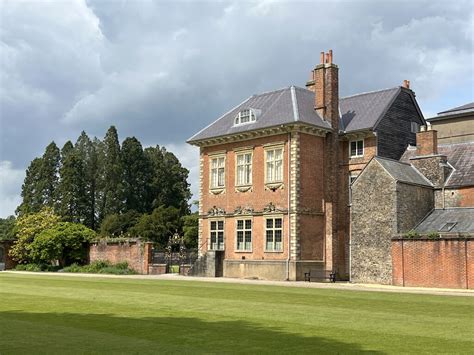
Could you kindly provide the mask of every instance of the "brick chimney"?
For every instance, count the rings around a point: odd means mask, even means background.
[[[339,127],[339,107],[338,84],[338,66],[333,63],[333,53],[330,49],[328,53],[321,52],[320,59],[320,63],[312,70],[310,80],[306,83],[306,87],[315,93],[315,101],[314,108],[320,116],[331,124],[332,128],[338,131]]]
[[[432,155],[438,155],[438,150],[437,131],[431,129],[431,126],[425,127],[427,126],[421,126],[420,132],[416,133],[416,138],[417,156]]]

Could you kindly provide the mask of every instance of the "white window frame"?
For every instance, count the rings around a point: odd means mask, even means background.
[[[244,109],[239,112],[235,118],[234,123],[234,125],[243,125],[253,123],[256,121],[256,116],[255,112],[251,109]],[[245,120],[245,122],[241,121]]]
[[[225,220],[223,219],[210,219],[209,222],[209,237],[208,250],[224,250],[225,248]],[[222,243],[220,246],[219,239],[219,232],[222,232]],[[215,242],[214,245],[212,241],[213,237],[213,232],[215,235]],[[216,229],[212,229],[212,223],[215,223],[216,227]],[[219,228],[219,222],[222,222],[222,228]],[[213,246],[216,245],[216,247]]]
[[[264,167],[265,183],[268,184],[283,183],[284,179],[284,170],[285,152],[284,145],[277,145],[265,147],[264,152],[264,159],[265,163]],[[271,162],[273,163],[274,167],[274,172],[271,180],[268,173],[269,168],[269,164],[268,157],[269,152],[273,152],[274,156],[276,150],[281,150],[281,159],[277,161],[274,157]],[[281,168],[280,178],[276,180],[276,170],[275,163],[281,160],[280,170]]]
[[[352,184],[358,176],[360,173],[360,171],[351,171],[349,174],[348,184],[349,196],[349,205],[353,204],[352,203]]]
[[[284,250],[284,220],[283,215],[273,215],[264,218],[264,251],[267,253],[282,253]],[[275,232],[280,230],[281,234],[280,249],[276,249]],[[272,232],[272,249],[268,249],[267,244],[267,234],[268,230]],[[279,228],[275,227],[275,220],[281,219],[281,227]],[[272,227],[268,229],[267,222],[268,220],[272,220]]]
[[[353,140],[349,142],[349,154],[350,158],[355,158],[362,157],[364,156],[365,148],[365,143],[364,139],[359,139],[361,140]],[[356,145],[356,150],[355,155],[352,155],[352,144],[355,143]],[[359,148],[357,143],[362,142],[362,152],[360,155],[358,152]]]
[[[251,218],[239,218],[235,220],[235,251],[238,252],[252,252],[253,238],[253,219]],[[238,237],[239,232],[242,232],[242,238],[243,248],[239,248],[239,244]],[[249,248],[246,247],[247,243],[246,238],[247,240],[247,232],[250,232],[250,237]],[[243,227],[242,229],[239,229],[238,224],[239,221],[242,221]],[[250,223],[250,228],[247,228],[247,224],[248,220]]]
[[[214,155],[209,155],[209,186],[210,190],[221,190],[225,189],[226,185],[226,154],[216,154]],[[222,180],[223,184],[219,186],[219,172],[222,168],[223,174]],[[220,159],[224,160],[222,166],[219,165],[219,161]],[[216,159],[218,165],[214,168],[213,163]],[[214,179],[214,171],[216,171],[216,179]]]
[[[235,153],[235,186],[251,186],[253,179],[253,151],[249,150],[239,151]],[[244,171],[243,170],[244,177],[244,181],[239,181],[239,168],[242,167]],[[244,163],[239,165],[239,157],[244,155]],[[247,156],[250,155],[250,163],[245,161],[245,156]],[[245,181],[247,176],[248,175],[248,181]],[[249,169],[249,175],[247,172]]]

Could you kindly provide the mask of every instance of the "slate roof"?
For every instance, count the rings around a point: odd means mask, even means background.
[[[305,123],[326,129],[330,129],[330,124],[322,119],[314,110],[314,93],[306,89],[292,86],[286,88],[252,96],[228,112],[189,139],[188,142],[192,142],[204,139],[229,135],[245,131],[277,126],[296,122]],[[257,113],[256,121],[252,123],[234,126],[234,120],[237,114],[243,109],[254,109]]]
[[[459,233],[474,233],[474,208],[451,208],[447,209],[435,209],[414,229],[420,233],[438,232]],[[451,228],[447,227],[444,231],[443,228],[448,223],[456,223]]]
[[[341,129],[347,132],[374,128],[380,119],[386,112],[401,90],[401,88],[399,87],[364,93],[343,98],[340,99]]]
[[[438,113],[437,116],[427,119],[429,121],[434,121],[448,119],[466,115],[473,114],[474,116],[474,102],[472,102],[467,104],[444,111]]]
[[[384,169],[397,181],[413,184],[421,185],[426,186],[432,186],[431,182],[422,175],[419,171],[409,164],[386,158],[378,157],[373,158],[381,164]]]
[[[474,142],[462,143],[444,144],[438,145],[438,153],[442,155],[446,155],[448,161],[455,169],[447,181],[446,186],[447,187],[474,186]],[[416,149],[412,148],[408,148],[402,156],[401,161],[405,162],[409,162],[411,157],[412,158],[416,156]]]

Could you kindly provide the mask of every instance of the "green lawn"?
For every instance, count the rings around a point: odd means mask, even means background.
[[[17,353],[88,353],[92,352],[163,353],[296,353],[473,353],[473,298],[349,291],[215,283],[100,278],[58,277],[0,273],[0,354]]]

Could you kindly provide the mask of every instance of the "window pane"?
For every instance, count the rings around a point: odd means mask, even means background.
[[[280,218],[276,218],[275,221],[275,228],[281,228],[282,226],[282,219]]]
[[[282,179],[283,172],[282,171],[282,161],[276,161],[275,164],[275,176],[274,180],[277,181],[281,181]]]
[[[223,230],[224,222],[222,221],[218,221],[218,228],[219,230]]]
[[[282,158],[282,149],[276,149],[275,152],[275,160],[281,160]]]
[[[243,233],[242,231],[238,231],[237,234],[237,248],[238,250],[242,250],[244,246],[243,245]]]
[[[266,228],[273,228],[273,219],[267,219],[266,222]]]
[[[243,225],[244,221],[242,220],[238,220],[237,223],[237,229],[243,229]]]
[[[252,221],[250,220],[245,220],[245,229],[251,229]]]
[[[351,142],[351,149],[350,147],[351,153],[350,152],[351,156],[355,156],[356,154],[356,142]]]
[[[215,221],[211,221],[211,225],[210,223],[211,227],[211,230],[215,230],[216,228],[216,222]]]
[[[223,186],[225,185],[224,180],[224,170],[223,168],[219,168],[218,175],[218,186]]]

